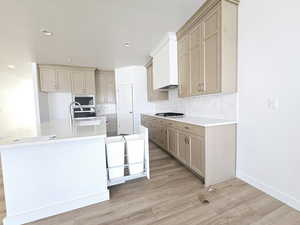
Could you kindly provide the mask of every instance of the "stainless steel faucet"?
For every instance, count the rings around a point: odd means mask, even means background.
[[[74,118],[73,115],[73,105],[78,105],[81,111],[83,111],[83,108],[79,102],[75,101],[71,102],[69,108],[70,118],[72,122]]]

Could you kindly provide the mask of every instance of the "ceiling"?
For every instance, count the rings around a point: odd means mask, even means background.
[[[97,67],[101,69],[112,69],[132,65],[142,65],[146,63],[149,53],[167,32],[177,31],[200,6],[204,0],[104,0],[28,0],[24,1],[14,0],[1,0],[0,15],[0,25],[1,29],[0,42],[0,72],[8,72],[12,70],[6,67],[12,64],[16,66],[14,73],[28,71],[32,62],[55,64],[64,64]],[[39,30],[44,29],[53,32],[53,36],[44,36]],[[125,47],[124,42],[129,42],[131,47]]]

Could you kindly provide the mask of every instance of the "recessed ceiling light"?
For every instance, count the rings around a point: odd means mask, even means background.
[[[53,34],[53,33],[47,30],[43,29],[41,29],[41,33],[46,36],[52,36]]]
[[[124,45],[126,47],[130,47],[130,43],[129,42],[125,42]]]
[[[8,68],[11,69],[15,69],[15,66],[13,65],[8,65]]]

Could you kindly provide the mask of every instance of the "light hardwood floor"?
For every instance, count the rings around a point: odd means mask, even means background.
[[[150,149],[151,167],[151,180],[142,179],[132,182],[111,188],[111,200],[106,202],[77,210],[29,224],[32,225],[300,225],[300,213],[245,183],[237,179],[216,185],[214,191],[208,192],[198,178],[197,178],[167,154],[151,143]]]

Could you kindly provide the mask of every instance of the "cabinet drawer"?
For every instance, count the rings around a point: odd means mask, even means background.
[[[184,123],[178,123],[178,128],[182,130],[187,132],[192,133],[199,136],[205,136],[205,128],[200,126],[193,125]]]

